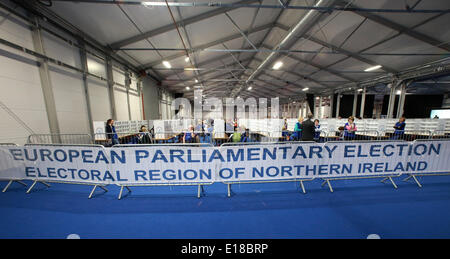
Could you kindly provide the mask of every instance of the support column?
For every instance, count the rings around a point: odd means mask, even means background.
[[[330,109],[328,113],[328,117],[331,118],[333,118],[333,114],[334,98],[334,94],[333,94],[329,96],[330,100]]]
[[[114,84],[112,68],[112,62],[110,58],[108,57],[106,57],[106,65],[108,90],[110,103],[111,111],[111,118],[114,120],[118,119],[117,118],[116,106],[115,101],[114,88]]]
[[[403,115],[404,111],[404,107],[406,91],[406,84],[404,81],[401,85],[401,91],[399,100],[398,105],[397,114],[396,118],[400,118]]]
[[[353,105],[352,116],[354,117],[356,116],[357,104],[358,92],[359,91],[355,90],[354,95]]]
[[[395,92],[397,84],[393,83],[392,84],[390,91],[389,101],[387,114],[387,118],[393,118],[393,114],[395,102]]]
[[[90,100],[89,92],[89,88],[87,80],[88,67],[87,62],[87,56],[84,41],[80,40],[78,40],[80,47],[81,45],[79,52],[80,54],[81,68],[83,71],[83,85],[84,93],[86,104],[88,118],[89,132],[94,139],[95,135],[94,131],[92,114]]]
[[[57,114],[55,101],[51,79],[49,72],[48,64],[47,60],[38,58],[39,66],[39,72],[41,84],[47,116],[48,120],[49,128],[51,134],[60,134],[60,130],[59,125]],[[35,51],[43,55],[46,55],[41,31],[39,27],[39,21],[37,17],[33,17],[35,23],[32,27],[32,38]],[[53,137],[52,139],[54,143],[60,143],[60,139],[58,135],[58,137]]]
[[[364,118],[364,110],[365,106],[366,92],[366,87],[363,88],[361,103],[360,114],[361,119],[362,118]]]
[[[341,94],[339,93],[338,92],[337,99],[336,110],[336,114],[335,118],[338,118],[339,117],[340,109]]]
[[[130,91],[131,80],[128,68],[126,68],[125,71],[125,83],[127,98],[128,116],[128,117],[130,121],[132,120],[131,113],[130,96],[129,89]]]
[[[323,98],[321,95],[319,98],[318,113],[317,118],[321,119],[323,114],[322,113]]]

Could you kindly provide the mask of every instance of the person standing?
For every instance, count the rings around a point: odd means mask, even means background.
[[[395,129],[394,134],[392,139],[403,139],[404,135],[405,128],[406,124],[405,121],[405,117],[401,117],[398,122],[397,122],[393,128]]]
[[[119,139],[117,134],[116,131],[114,124],[114,120],[112,119],[108,119],[106,123],[105,131],[107,139],[110,140],[111,140],[111,144],[112,146],[118,144],[119,144]]]
[[[139,131],[138,138],[138,143],[141,144],[150,144],[152,142],[152,138],[149,132],[148,131],[147,127],[144,125],[142,125]]]
[[[295,125],[293,135],[292,133],[292,137],[294,141],[298,141],[301,140],[302,136],[302,126],[301,126],[303,121],[303,117],[299,117],[299,118]]]
[[[314,120],[315,130],[314,139],[315,141],[319,141],[320,139],[320,135],[321,133],[319,121],[320,120],[316,119]]]
[[[345,130],[344,135],[344,139],[347,140],[351,140],[355,139],[355,133],[357,130],[356,125],[354,122],[354,118],[355,117],[351,116],[348,118],[348,122],[345,124],[344,128]]]
[[[302,122],[301,127],[301,134],[302,132],[301,140],[304,141],[312,141],[314,140],[315,130],[315,125],[313,121],[312,122],[313,114],[309,113],[307,116],[307,120]]]

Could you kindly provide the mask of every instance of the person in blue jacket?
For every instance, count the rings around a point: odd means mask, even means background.
[[[402,116],[399,120],[394,126],[393,128],[395,129],[394,134],[392,139],[403,139],[404,135],[405,128],[406,124],[405,121],[405,117]]]
[[[301,125],[303,121],[303,117],[299,117],[298,121],[295,125],[293,134],[292,135],[294,141],[298,141],[300,140],[302,136],[301,132],[302,128]]]
[[[195,133],[194,132],[194,128],[191,124],[188,131],[184,133],[183,139],[183,143],[196,143],[197,134]]]

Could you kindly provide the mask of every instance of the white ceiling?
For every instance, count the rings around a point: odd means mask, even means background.
[[[444,58],[444,54],[450,51],[438,46],[434,46],[423,40],[412,37],[351,11],[335,11],[326,15],[306,33],[317,39],[360,56],[375,63],[387,66],[397,71]],[[57,14],[104,45],[109,46],[126,39],[173,24],[167,7],[147,7],[139,5],[127,5],[63,2],[55,1],[50,9]],[[332,50],[311,40],[300,37],[290,50],[303,51],[319,51],[328,53],[300,53],[294,52],[277,54],[277,60],[282,60],[284,64],[281,70],[290,70],[295,74],[283,71],[270,71],[272,64],[266,67],[267,70],[259,75],[259,79],[274,80],[266,75],[268,74],[290,82],[286,87],[292,91],[284,90],[280,91],[288,96],[298,91],[302,93],[300,86],[309,87],[311,91],[323,89],[324,86],[335,87],[347,82],[368,79],[385,71],[381,70],[374,73],[360,73],[372,65],[342,53],[330,54]],[[248,35],[250,41],[262,50],[273,49],[287,34],[286,29],[292,27],[306,14],[307,10],[271,8],[238,8],[227,12],[241,30],[246,31],[256,27],[271,24],[275,26]],[[195,73],[191,71],[173,70],[163,70],[162,61],[183,51],[121,50],[117,53],[137,66],[148,68],[149,72],[161,78],[164,85],[176,92],[187,92],[184,87],[193,83],[185,80],[194,80]],[[240,33],[225,14],[221,13],[181,27],[180,32],[187,47],[195,48]],[[450,43],[450,14],[444,14],[421,25],[420,24],[438,14],[412,13],[405,14],[393,13],[372,13],[370,14],[407,28],[443,43]],[[405,3],[412,6],[419,1],[415,9],[446,9],[450,7],[448,0],[376,0],[347,0],[357,7],[366,8],[400,9],[405,8]],[[224,66],[242,68],[229,53],[222,51],[199,51],[191,55],[195,66],[202,64],[202,68],[211,69]],[[127,48],[171,48],[182,49],[183,45],[176,30],[173,28],[168,31],[143,40],[139,40],[122,47]],[[172,12],[176,21],[183,21],[219,9],[210,7],[171,7]],[[244,67],[254,69],[268,56],[270,52],[233,52],[234,56],[239,59]],[[225,50],[223,44],[229,49],[252,49],[251,45],[240,35],[235,39],[211,46],[208,48]],[[209,79],[234,78],[229,71],[220,70],[197,77],[201,81]],[[368,56],[363,53],[420,53],[443,54],[435,56]],[[173,68],[192,67],[182,56],[169,60]],[[315,0],[292,0],[289,5],[311,6]],[[240,70],[232,72],[237,76],[247,78],[252,72]],[[266,88],[276,90],[280,85],[267,83]],[[262,4],[278,4],[278,0],[264,0]],[[296,76],[295,73],[313,78],[313,81]],[[205,82],[203,86],[213,85],[218,82]],[[222,3],[234,3],[239,0],[229,0]],[[155,64],[151,67],[145,67],[149,64]],[[207,71],[198,71],[201,75]],[[210,2],[205,0],[195,2]],[[224,91],[225,95],[231,91]],[[155,68],[155,72],[150,69]]]

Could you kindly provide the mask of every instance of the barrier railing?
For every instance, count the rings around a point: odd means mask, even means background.
[[[449,170],[432,173],[398,173],[363,176],[349,176],[343,175],[339,177],[325,176],[327,177],[295,178],[291,179],[269,180],[262,179],[255,181],[220,181],[227,186],[229,198],[232,192],[231,187],[236,184],[255,183],[288,182],[299,182],[303,193],[307,193],[303,181],[311,181],[315,179],[322,179],[322,187],[326,184],[331,192],[333,192],[332,181],[339,180],[374,178],[383,178],[382,182],[389,181],[396,189],[397,186],[393,179],[404,175],[408,176],[402,181],[407,181],[413,179],[418,186],[423,187],[417,178],[419,176],[446,175],[450,175]],[[377,131],[360,131],[355,134],[355,139],[347,140],[351,142],[357,141],[366,143],[369,142],[397,142],[407,144],[408,147],[422,141],[444,141],[449,140],[450,133],[445,131],[406,131],[401,133],[401,138],[393,138],[395,133],[382,135]],[[173,186],[190,185],[197,186],[197,197],[200,198],[204,193],[204,185],[212,185],[214,181],[206,183],[204,182],[198,182],[151,184],[115,184],[120,187],[120,191],[118,199],[122,198],[124,188],[131,192],[129,187],[140,186]],[[137,145],[132,142],[123,144],[116,144],[111,148],[132,147],[146,147],[169,146],[194,147],[213,147],[214,143],[177,143],[141,144]],[[273,141],[271,142],[226,142],[221,144],[219,148],[224,148],[236,146],[260,145],[261,146],[273,146],[289,144],[309,144],[318,142],[282,141]],[[98,186],[106,191],[106,184],[96,183],[79,183],[72,181],[54,181],[46,179],[36,179],[26,192],[29,194],[36,184],[40,183],[48,187],[50,182],[73,184],[81,184],[94,186],[89,196],[90,199]],[[29,143],[25,145],[27,146],[80,147],[91,147],[100,148],[108,153],[103,145],[95,144],[38,144]],[[336,132],[329,132],[323,131],[320,136],[328,143],[332,144],[335,142],[332,137]],[[14,181],[27,186],[16,179],[10,179],[8,184],[4,189],[4,193]],[[12,143],[0,143],[0,146],[18,146]],[[440,163],[444,163],[447,161],[440,158]],[[108,166],[111,171],[113,170],[112,164]],[[202,154],[198,153],[193,155],[198,157]],[[347,142],[344,140],[339,142]]]
[[[432,137],[430,138],[435,139],[450,139],[450,131],[440,130],[436,130],[432,132]]]
[[[339,177],[320,177],[323,181],[321,185],[322,186],[327,185],[330,191],[330,192],[334,192],[333,188],[331,184],[331,181],[342,180],[350,180],[363,179],[384,178],[380,181],[383,183],[388,179],[396,190],[398,187],[392,178],[395,177],[399,177],[403,174],[401,173],[398,174],[394,174],[388,175],[384,174],[368,176],[361,176]],[[383,142],[391,142],[394,140],[383,140],[382,138],[372,140],[366,141],[364,142],[370,142],[378,143]],[[324,145],[335,143],[341,141],[329,141]],[[348,142],[352,143],[354,141],[352,140],[348,141],[344,140],[343,142]],[[401,139],[397,141],[401,142]]]
[[[28,137],[27,143],[30,144],[94,144],[93,140],[91,135],[87,134],[33,134]]]
[[[314,180],[314,178],[308,179],[303,178],[301,179],[288,179],[284,180],[280,179],[280,180],[248,181],[223,181],[222,183],[226,185],[227,185],[227,196],[231,198],[232,192],[232,188],[230,187],[234,184],[244,184],[265,183],[271,183],[292,182],[299,182],[301,188],[303,193],[306,194],[306,190],[304,184],[305,181],[310,181]],[[314,142],[303,142],[294,141],[290,142],[267,142],[245,143],[225,143],[220,146],[220,148],[230,147],[235,146],[256,145],[262,145],[260,146],[269,145],[283,145],[295,143],[301,143],[305,144],[310,143],[316,143]]]
[[[369,141],[378,140],[382,139],[378,131],[373,130],[357,131],[337,130],[335,131],[325,131],[324,137],[324,142],[335,141],[343,140],[348,141]]]
[[[132,184],[115,184],[120,187],[120,189],[118,197],[119,201],[123,196],[123,192],[124,188],[127,189],[128,193],[132,193],[130,187],[138,187],[161,186],[197,186],[197,198],[203,197],[205,193],[204,189],[204,185],[210,185],[214,182],[207,183],[201,182],[196,183],[194,182],[190,182],[188,183],[166,183],[156,184],[152,183]],[[164,143],[160,144],[145,144],[139,145],[139,148],[148,147],[155,147],[155,146],[159,147],[163,146],[180,147],[213,147],[212,143]],[[111,147],[113,148],[130,147],[136,147],[137,145],[118,144]],[[202,155],[200,154],[193,154],[196,155]]]
[[[91,199],[97,187],[99,187],[105,191],[103,192],[109,192],[106,188],[107,184],[95,183],[89,183],[73,181],[51,180],[52,179],[41,180],[37,178],[33,181],[33,183],[32,184],[26,192],[28,194],[30,193],[37,183],[38,183],[42,184],[48,188],[52,187],[47,183],[54,183],[73,184],[84,185],[93,186],[93,187],[88,197],[90,199]],[[91,147],[102,149],[106,154],[106,152],[105,148],[101,145],[89,144],[35,144],[29,143],[24,145],[26,146],[24,147],[31,146],[38,146],[59,147]]]
[[[7,185],[2,189],[2,192],[5,193],[14,182],[18,183],[21,185],[25,187],[28,185],[23,182],[23,179],[2,179],[2,181],[8,181]],[[0,143],[0,148],[3,147],[20,146],[14,143]],[[9,161],[4,161],[0,160],[0,165],[2,166],[6,165]],[[6,158],[7,156],[3,157]],[[3,151],[4,150],[0,151],[3,152]]]
[[[407,182],[411,179],[413,179],[416,184],[417,184],[419,188],[422,188],[422,185],[417,178],[418,177],[433,176],[446,176],[450,175],[450,167],[449,170],[442,172],[422,173],[407,174],[408,176],[401,181]],[[450,138],[446,137],[449,135],[444,135],[443,134],[444,138],[440,139],[441,138],[431,139],[422,139],[414,141],[417,143],[426,142],[435,142],[450,141]],[[439,156],[437,160],[439,161],[432,161],[435,163],[446,163],[448,159],[448,157],[443,157]]]

